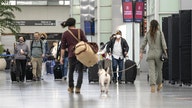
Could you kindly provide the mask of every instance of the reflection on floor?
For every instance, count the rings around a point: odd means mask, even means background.
[[[4,71],[0,73],[0,108],[183,108],[191,108],[192,104],[192,87],[185,87],[173,86],[166,84],[161,92],[157,93],[151,93],[149,85],[147,81],[147,73],[142,73],[138,75],[134,85],[132,84],[123,84],[117,85],[112,83],[110,86],[109,93],[108,95],[102,94],[101,96],[98,83],[94,83],[88,84],[87,73],[84,74],[84,80],[81,91],[81,94],[71,94],[67,92],[68,85],[66,81],[53,81],[53,75],[45,75],[43,81],[37,82],[29,82],[19,83],[10,81],[10,75],[8,71]]]

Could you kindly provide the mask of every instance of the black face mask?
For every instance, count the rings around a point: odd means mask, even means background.
[[[42,37],[41,36],[41,40],[44,40],[46,38]]]
[[[22,42],[24,41],[19,39],[18,42],[20,43],[24,43]]]

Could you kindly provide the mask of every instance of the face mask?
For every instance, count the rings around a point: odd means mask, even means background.
[[[25,42],[21,39],[19,39],[19,41],[20,43]]]
[[[118,39],[122,36],[120,35],[116,35],[116,39],[117,37]]]
[[[42,37],[41,36],[41,40],[44,40],[46,38]]]

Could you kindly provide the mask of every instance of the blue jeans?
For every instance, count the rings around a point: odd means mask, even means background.
[[[112,79],[116,81],[117,75],[117,71],[116,73],[117,69],[117,65],[119,69],[119,71],[122,71],[123,67],[123,59],[119,58],[120,59],[117,59],[112,56],[112,65],[114,73],[113,72],[114,78]],[[122,72],[118,72],[118,81],[121,81],[122,76]]]
[[[63,77],[67,76],[68,68],[68,57],[65,57],[63,60],[64,64],[63,67],[63,71],[62,75]]]

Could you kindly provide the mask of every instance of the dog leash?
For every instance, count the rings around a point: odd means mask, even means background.
[[[134,67],[135,66],[139,66],[141,62],[141,61],[140,59],[138,65],[134,64],[131,66],[120,71],[111,71],[111,73],[115,73],[122,72],[126,71]],[[73,63],[73,65],[77,64],[77,62],[75,63]]]
[[[138,64],[139,65],[134,64],[131,66],[120,71],[112,71],[112,73],[124,72],[134,67],[135,66],[139,66],[141,62],[141,59]]]

